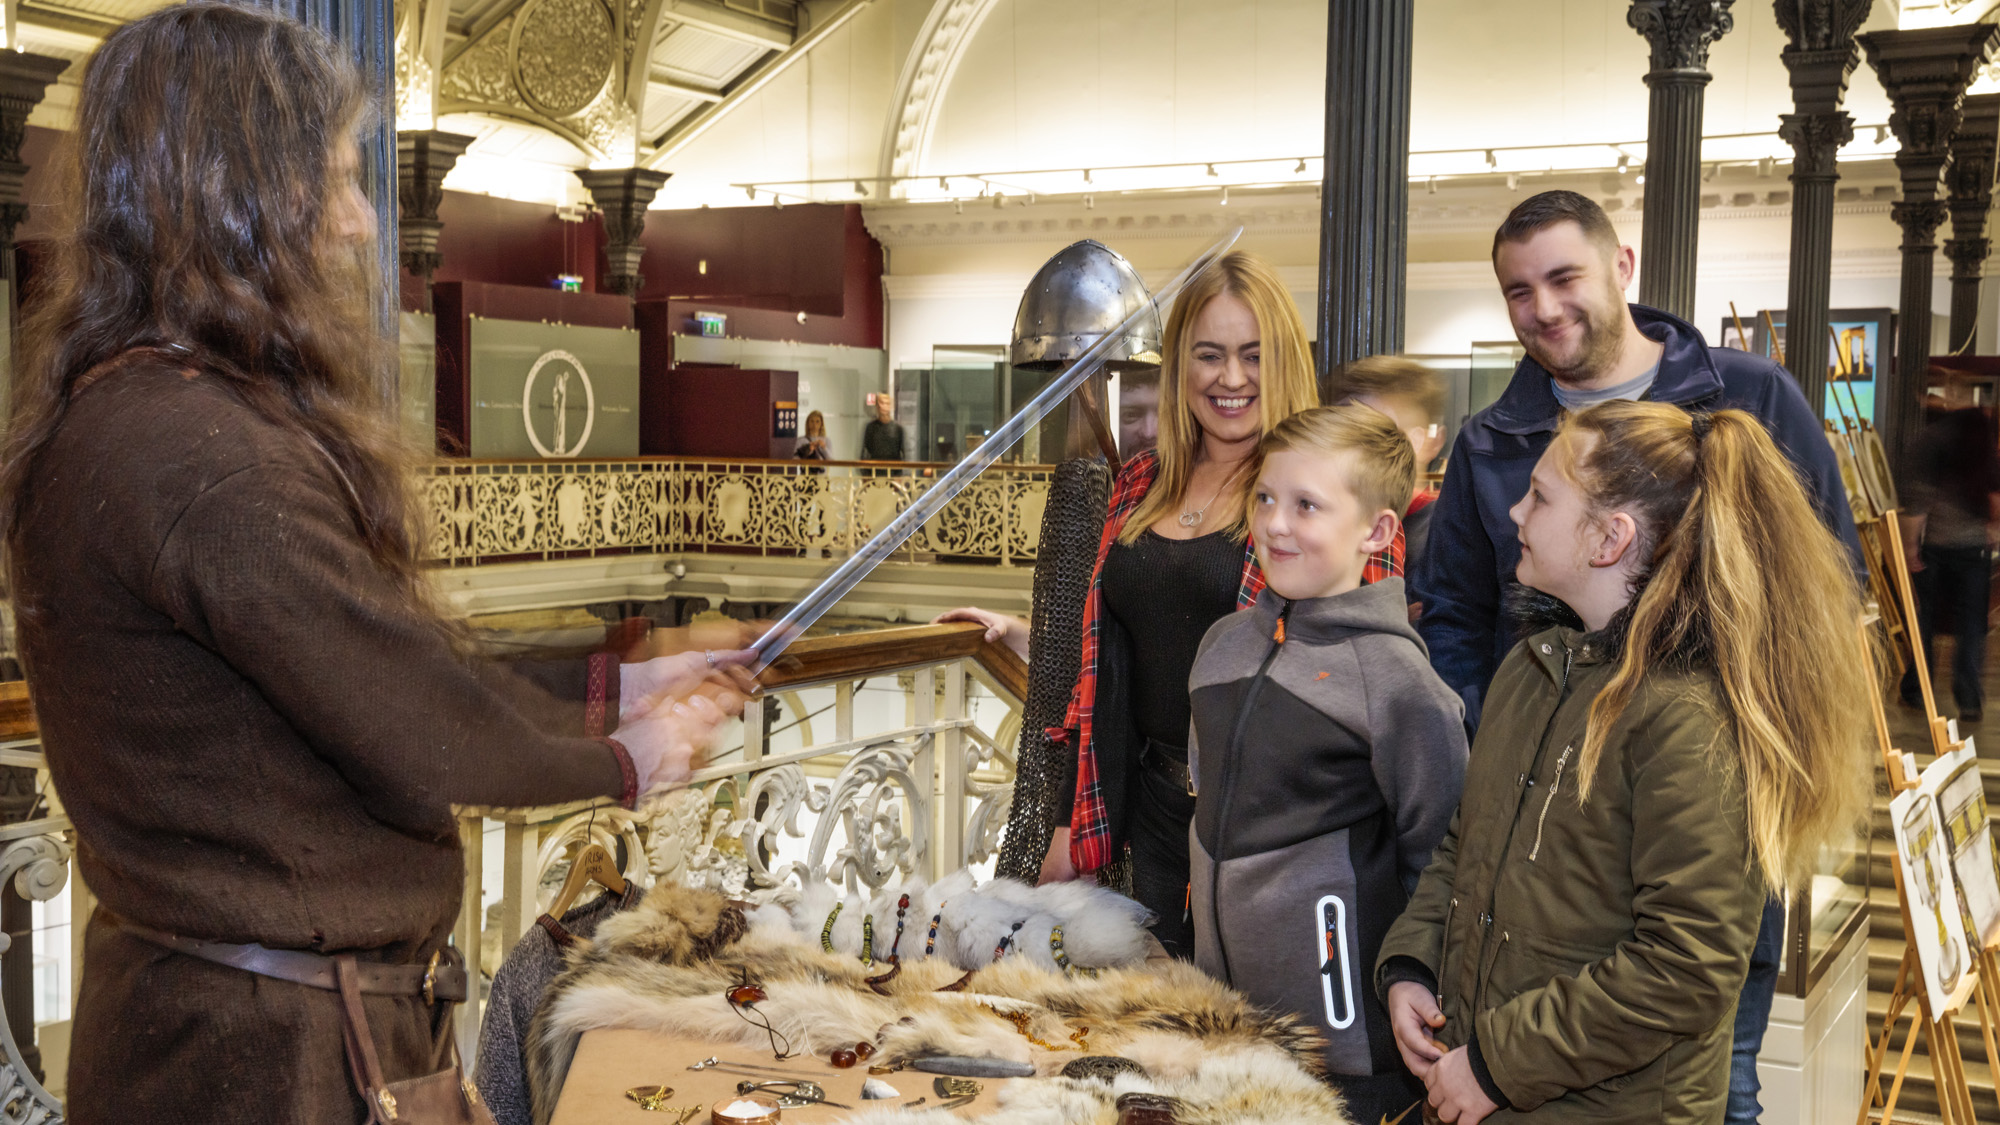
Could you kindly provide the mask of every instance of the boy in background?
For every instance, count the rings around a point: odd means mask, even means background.
[[[1409,502],[1399,509],[1404,539],[1401,574],[1413,572],[1427,544],[1431,503],[1437,499],[1438,489],[1428,486],[1423,474],[1443,451],[1446,389],[1441,375],[1420,362],[1393,355],[1378,355],[1357,360],[1339,369],[1331,381],[1331,401],[1341,405],[1361,404],[1389,417],[1410,442],[1416,464]]]
[[[1410,621],[1400,577],[1361,585],[1363,566],[1391,543],[1412,490],[1415,456],[1410,442],[1385,413],[1355,405],[1306,410],[1277,425],[1264,439],[1251,504],[1251,532],[1268,585],[1253,607],[1219,620],[1204,636],[1191,675],[1190,769],[1198,792],[1191,836],[1191,900],[1198,965],[1263,1006],[1296,1012],[1327,1035],[1326,1067],[1357,1122],[1393,1118],[1424,1095],[1398,1055],[1386,1014],[1368,982],[1387,927],[1398,917],[1458,805],[1467,757],[1461,702],[1438,678]]]

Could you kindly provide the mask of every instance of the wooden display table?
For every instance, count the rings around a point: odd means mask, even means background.
[[[849,1111],[817,1106],[784,1110],[783,1119],[787,1125],[828,1125],[858,1110],[897,1107],[924,1097],[923,1109],[937,1107],[942,1100],[933,1088],[934,1075],[908,1070],[878,1076],[902,1093],[898,1098],[864,1103],[860,1088],[869,1075],[865,1064],[843,1071],[811,1055],[778,1063],[766,1053],[740,1047],[728,1047],[644,1030],[608,1029],[586,1032],[581,1040],[550,1125],[595,1125],[605,1122],[657,1125],[674,1122],[679,1114],[644,1110],[624,1095],[633,1086],[665,1084],[677,1091],[669,1101],[675,1107],[699,1105],[703,1108],[687,1125],[709,1125],[708,1107],[736,1094],[736,1084],[750,1076],[717,1070],[689,1071],[687,1066],[714,1055],[727,1061],[775,1066],[819,1083],[830,1100],[852,1107]],[[996,1092],[1005,1079],[980,1079],[982,1094],[954,1112],[963,1117],[981,1117],[997,1109]]]

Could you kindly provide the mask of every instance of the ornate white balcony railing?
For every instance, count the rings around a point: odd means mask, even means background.
[[[611,461],[439,461],[427,473],[431,556],[447,566],[578,553],[719,550],[813,558],[844,555],[865,541],[934,484],[942,466],[818,462],[643,458]],[[997,466],[984,473],[912,537],[902,552],[909,559],[928,555],[1011,566],[1034,562],[1051,471],[1045,466]]]
[[[694,774],[691,785],[630,809],[579,804],[536,809],[461,809],[468,881],[454,943],[480,952],[489,972],[533,924],[578,846],[593,840],[622,857],[624,875],[645,885],[667,878],[755,901],[781,901],[815,882],[866,893],[916,871],[931,879],[994,857],[1012,803],[1013,759],[1026,670],[1014,653],[983,642],[979,625],[907,627],[801,640],[763,678],[766,693],[749,708],[743,742]],[[485,910],[488,826],[497,821],[502,853],[497,910]],[[480,1015],[475,1004],[461,1009],[461,1049],[470,1055]],[[781,703],[769,735],[758,711],[765,697]]]

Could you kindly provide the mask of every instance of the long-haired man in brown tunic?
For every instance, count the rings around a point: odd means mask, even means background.
[[[450,804],[533,805],[636,794],[687,778],[690,762],[748,681],[710,678],[714,657],[627,666],[603,657],[541,671],[541,687],[462,658],[448,627],[426,607],[411,470],[373,388],[394,355],[379,334],[366,269],[375,217],[357,191],[355,135],[365,101],[356,74],[321,37],[272,14],[210,3],[172,6],[113,32],[87,67],[75,115],[73,169],[55,201],[68,222],[53,244],[26,327],[14,415],[0,463],[0,521],[26,667],[55,784],[77,829],[80,872],[101,904],[89,927],[70,1058],[68,1115],[73,1122],[356,1122],[367,1115],[348,1075],[337,993],[189,953],[227,947],[261,965],[311,966],[351,954],[379,981],[404,981],[444,945],[459,907],[463,860]],[[387,1083],[448,1067],[448,1007],[417,990],[389,988],[362,1003]]]

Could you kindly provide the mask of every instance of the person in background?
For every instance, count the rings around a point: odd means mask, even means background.
[[[1987,642],[1993,547],[2000,524],[2000,453],[1996,451],[1993,418],[1971,403],[1962,381],[1948,381],[1943,410],[1932,412],[1908,454],[1900,492],[1903,542],[1917,600],[1925,663],[1934,669],[1933,641],[1942,628],[1956,638],[1951,680],[1961,728],[1979,723],[1983,717],[1983,672]],[[1910,706],[1922,705],[1915,664],[1903,676],[1900,696]]]
[[[1442,376],[1422,362],[1391,355],[1365,357],[1341,367],[1330,381],[1330,402],[1363,404],[1389,417],[1410,442],[1415,456],[1416,471],[1409,502],[1401,514],[1402,574],[1414,574],[1428,541],[1432,506],[1439,493],[1423,478],[1426,469],[1443,450],[1446,391]]]
[[[795,452],[796,459],[823,460],[832,460],[830,443],[827,436],[823,413],[815,409],[807,415],[803,436]]]
[[[416,459],[379,394],[397,351],[379,330],[374,211],[359,189],[357,131],[369,117],[367,88],[339,46],[266,8],[196,2],[163,8],[112,31],[83,74],[41,296],[26,320],[0,477],[0,525],[21,650],[53,782],[76,829],[78,867],[98,904],[88,924],[69,1060],[66,1117],[76,1123],[352,1125],[380,1111],[358,1092],[343,1011],[360,1011],[385,1084],[422,1079],[455,1098],[452,1001],[479,997],[450,939],[465,880],[456,805],[530,806],[613,799],[631,807],[646,790],[678,784],[750,687],[739,653],[693,653],[622,666],[613,654],[497,666],[471,658],[464,629],[440,617],[423,555]],[[351,964],[369,981],[349,1010],[332,987]]]
[[[861,460],[899,461],[904,459],[905,438],[903,427],[893,419],[893,399],[887,392],[872,395],[876,416],[865,428]]]
[[[1128,460],[1140,453],[1153,448],[1157,443],[1159,427],[1159,375],[1157,371],[1134,371],[1124,372],[1120,377],[1118,412],[1119,426],[1118,447],[1121,460]]]
[[[1393,1118],[1423,1094],[1399,1058],[1385,1009],[1368,984],[1382,935],[1402,910],[1458,805],[1467,757],[1461,702],[1435,674],[1412,624],[1399,577],[1361,585],[1365,566],[1392,540],[1415,477],[1414,452],[1391,420],[1373,409],[1353,405],[1310,409],[1287,418],[1263,439],[1250,513],[1251,537],[1268,584],[1251,609],[1221,618],[1207,631],[1192,669],[1189,769],[1198,789],[1192,839],[1191,892],[1198,966],[1266,1008],[1297,1013],[1326,1037],[1326,1072],[1357,1123]]]
[[[1537,457],[1547,448],[1563,415],[1602,401],[1646,399],[1690,410],[1742,409],[1758,420],[1790,460],[1823,524],[1848,548],[1856,574],[1862,573],[1861,548],[1839,471],[1817,412],[1808,406],[1791,375],[1767,358],[1707,345],[1698,330],[1677,316],[1624,301],[1637,264],[1598,203],[1574,192],[1550,190],[1516,205],[1493,236],[1492,260],[1513,327],[1526,353],[1501,398],[1466,421],[1455,441],[1431,520],[1430,539],[1412,583],[1412,598],[1423,607],[1418,624],[1441,678],[1465,699],[1468,726],[1477,730],[1487,685],[1512,645],[1512,632],[1503,620],[1502,597],[1522,558],[1518,530],[1507,513],[1526,491]],[[1784,925],[1783,903],[1768,903],[1740,1005],[1728,1119],[1731,1125],[1749,1125],[1758,1115],[1756,1063],[1774,992]]]
[[[1877,682],[1868,661],[1830,657],[1852,649],[1861,595],[1845,546],[1828,531],[1791,465],[1756,418],[1739,409],[1690,414],[1670,404],[1605,401],[1565,420],[1509,514],[1522,551],[1509,614],[1525,635],[1501,665],[1471,754],[1460,807],[1407,909],[1384,938],[1376,980],[1406,1064],[1424,1079],[1437,1120],[1468,1125],[1487,1119],[1714,1125],[1731,1111],[1733,1010],[1743,992],[1764,901],[1808,883],[1824,846],[1851,838],[1869,811],[1873,769],[1858,742]]]

